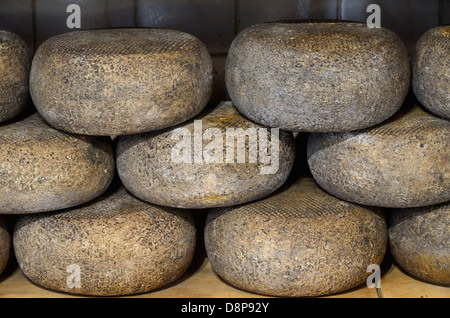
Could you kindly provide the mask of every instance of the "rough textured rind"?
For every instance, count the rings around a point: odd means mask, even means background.
[[[368,278],[367,267],[371,264],[381,264],[388,242],[388,235],[384,216],[378,211],[339,200],[320,189],[311,178],[304,178],[273,196],[245,205],[229,208],[212,210],[207,218],[205,232],[205,242],[207,254],[215,272],[228,283],[245,290],[266,295],[295,297],[302,296],[317,296],[340,292],[360,285]]]
[[[196,239],[196,230],[190,212],[158,207],[137,200],[123,189],[81,207],[54,213],[27,216],[18,220],[14,234],[14,248],[18,262],[24,274],[33,282],[49,289],[78,294],[104,296],[124,295],[142,293],[164,286],[174,281],[182,275],[188,267],[193,257]],[[78,265],[80,272],[80,286],[71,288],[67,283],[71,272],[66,269],[71,265]]]
[[[379,123],[393,115],[401,106],[407,94],[410,82],[410,66],[406,49],[398,36],[388,29],[380,28],[371,29],[360,23],[265,23],[251,26],[239,34],[233,42],[229,51],[226,66],[226,84],[231,98],[239,111],[251,120],[269,126],[294,131],[321,132],[335,132],[356,130],[369,127]]]
[[[229,102],[225,102],[209,113],[198,117],[202,124],[203,132],[209,128],[214,128],[223,134],[223,143],[220,147],[223,151],[223,160],[219,163],[196,162],[186,163],[175,163],[172,157],[173,148],[181,141],[179,134],[173,138],[175,129],[186,129],[194,136],[194,120],[190,121],[178,127],[158,132],[120,137],[117,148],[117,168],[121,179],[127,189],[142,200],[161,205],[183,208],[203,208],[228,206],[243,203],[261,198],[273,192],[285,182],[292,168],[295,154],[295,147],[292,132],[279,131],[279,167],[273,174],[262,174],[261,169],[269,165],[258,159],[256,163],[249,163],[248,155],[249,151],[249,142],[245,143],[246,160],[240,164],[237,160],[236,142],[234,146],[234,159],[231,163],[226,162],[226,128],[256,129],[265,127],[253,123],[241,116],[237,110]],[[195,152],[193,137],[191,150],[193,159]],[[208,138],[204,137],[203,147],[210,143]],[[266,136],[271,139],[271,130],[267,129]]]
[[[28,95],[28,86],[29,72],[31,61],[31,55],[24,41],[17,35],[8,31],[0,30],[0,118],[0,122],[8,120],[16,116],[22,111]]]
[[[183,122],[197,115],[207,103],[212,89],[212,63],[210,55],[203,44],[196,37],[179,31],[141,28],[143,29],[121,29],[91,30],[72,32],[50,38],[39,47],[33,60],[30,77],[30,92],[36,107],[45,120],[58,129],[74,133],[90,135],[121,135],[161,129]]]
[[[429,207],[409,209],[401,209],[395,210],[390,213],[390,226],[389,230],[390,246],[390,250],[396,261],[403,269],[412,275],[422,280],[433,283],[450,286],[450,202],[447,203]]]
[[[412,84],[415,95],[425,108],[439,116],[450,119],[450,26],[441,26],[427,31],[419,40],[416,46],[416,50],[413,62],[413,77]]]
[[[114,154],[110,140],[104,138],[66,134],[51,127],[36,113],[24,119],[0,127],[0,214],[24,214],[48,211],[66,208],[90,201],[103,193],[111,183],[115,172]]]
[[[0,217],[0,274],[2,273],[6,266],[7,265],[10,253],[11,243],[11,238],[6,225],[5,221]]]
[[[308,163],[313,176],[319,185],[330,193],[342,199],[365,205],[398,208],[416,207],[437,204],[450,200],[450,121],[433,116],[417,107],[404,109],[387,122],[369,129],[352,132],[320,134],[311,134],[308,143]]]

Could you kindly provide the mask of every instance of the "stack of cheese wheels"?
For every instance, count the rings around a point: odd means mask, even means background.
[[[49,211],[66,208],[87,202],[102,194],[109,186],[115,173],[114,154],[110,139],[98,137],[74,135],[59,131],[51,127],[37,114],[33,114],[23,119],[0,126],[0,214],[24,214]]]
[[[306,148],[307,133],[347,132],[372,127],[392,117],[400,108],[407,95],[410,83],[409,59],[405,46],[396,34],[384,28],[372,29],[361,23],[345,22],[275,22],[254,25],[241,32],[232,43],[226,62],[226,84],[233,103],[242,115],[261,125],[302,133],[297,136],[299,148]],[[215,272],[229,283],[240,288],[262,294],[285,296],[315,296],[336,293],[357,286],[365,281],[369,264],[381,264],[387,244],[387,227],[379,211],[343,201],[328,194],[318,187],[305,168],[307,154],[299,149],[298,158],[289,182],[299,181],[289,188],[260,201],[214,211],[209,215],[205,232],[207,252]],[[321,168],[326,169],[327,165],[322,163]]]
[[[240,115],[230,102],[224,102],[211,112],[206,112],[196,119],[173,128],[157,132],[119,137],[117,149],[117,168],[122,181],[129,191],[141,199],[155,204],[183,208],[205,208],[230,206],[262,198],[273,192],[285,182],[291,170],[295,156],[294,141],[292,133],[264,127],[248,120]]]
[[[178,30],[144,29],[106,29],[71,32],[53,37],[44,42],[37,51],[33,60],[30,77],[30,92],[37,109],[44,119],[56,128],[69,132],[90,135],[116,135],[131,134],[160,129],[178,124],[198,114],[205,106],[211,93],[213,72],[211,58],[203,43],[193,36]]]
[[[413,63],[413,89],[418,99],[425,108],[439,116],[450,119],[450,26],[442,26],[427,31],[419,40],[416,46],[416,50]]]
[[[449,27],[440,27],[427,32],[418,43],[414,63],[414,92],[430,113],[415,105],[416,101],[406,99],[410,86],[410,64],[406,49],[399,37],[391,31],[383,28],[369,28],[366,24],[349,22],[275,22],[254,25],[241,32],[231,45],[226,64],[226,82],[232,102],[244,116],[260,124],[292,131],[309,133],[307,149],[307,162],[312,176],[321,188],[333,196],[322,197],[320,201],[328,204],[341,200],[354,204],[377,207],[402,208],[423,207],[450,201],[450,122],[433,114],[448,118],[449,96]],[[297,260],[308,255],[279,250],[285,237],[279,233],[303,233],[297,228],[304,228],[293,221],[279,221],[287,214],[293,219],[301,211],[311,209],[311,201],[318,205],[318,200],[294,198],[291,192],[295,187],[271,198],[234,208],[214,212],[210,217],[206,230],[208,254],[217,273],[230,283],[241,288],[265,294],[299,296],[327,294],[351,288],[353,283],[362,282],[362,276],[355,276],[351,284],[345,273],[328,270],[310,278],[310,286],[291,277],[304,277],[301,266],[292,260],[288,263],[280,262],[280,256]],[[306,222],[304,242],[315,241],[310,246],[321,249],[310,230],[311,219],[301,216],[298,222]],[[317,257],[328,266],[352,267],[344,257],[339,264],[315,251]],[[348,237],[336,242],[336,250],[355,238],[349,233]],[[320,233],[334,233],[334,225],[327,223]],[[281,211],[268,216],[264,212],[271,199],[270,208]],[[341,281],[346,282],[338,287],[319,287],[323,280],[325,286],[332,286],[327,279],[337,284]],[[299,263],[322,265],[308,258]],[[274,218],[278,223],[268,228],[264,225]],[[297,246],[296,239],[290,239],[286,247]],[[362,213],[354,215],[363,222],[364,218]],[[240,231],[249,235],[239,235]]]
[[[410,82],[410,71],[408,55],[405,47],[397,35],[391,31],[383,28],[368,28],[365,24],[357,23],[338,22],[336,23],[265,23],[252,26],[241,32],[233,42],[230,48],[226,64],[226,84],[231,98],[240,112],[252,120],[265,125],[293,131],[320,132],[335,132],[356,130],[369,127],[384,121],[395,113],[400,107],[407,94]]]
[[[0,216],[0,274],[3,272],[8,262],[9,257],[10,253],[11,242],[11,238],[6,225],[5,221]]]
[[[308,143],[308,162],[313,176],[320,186],[335,196],[345,200],[365,205],[396,208],[403,208],[425,206],[446,202],[450,200],[450,121],[431,115],[417,106],[405,108],[395,116],[386,122],[371,128],[352,132],[311,134]]]
[[[380,264],[384,256],[388,241],[387,229],[384,217],[380,211],[360,206],[337,199],[320,189],[311,178],[301,178],[298,182],[265,199],[245,205],[211,211],[207,219],[205,231],[205,242],[208,257],[216,273],[227,282],[242,289],[266,295],[295,297],[302,296],[316,296],[337,293],[362,284],[368,278],[367,267],[372,264]]]
[[[398,209],[391,212],[390,219],[389,237],[390,239],[390,249],[397,263],[406,271],[412,275],[422,280],[433,283],[450,286],[450,202],[447,203],[428,207],[405,209]]]
[[[207,103],[212,89],[212,60],[204,44],[192,35],[171,29],[102,29],[71,32],[50,38],[39,47],[32,62],[30,77],[30,93],[39,114],[0,129],[0,138],[8,147],[0,149],[0,174],[8,177],[0,182],[0,192],[7,199],[0,199],[0,213],[31,213],[45,211],[49,213],[21,217],[14,234],[14,245],[17,258],[25,275],[35,283],[54,290],[87,295],[122,295],[146,292],[171,283],[184,273],[192,259],[196,238],[196,230],[189,212],[153,206],[134,198],[123,189],[92,201],[103,193],[111,183],[115,172],[114,153],[110,136],[134,134],[170,127],[188,120],[200,113]]]
[[[182,275],[188,267],[193,257],[196,239],[196,229],[190,212],[154,206],[134,198],[122,188],[86,205],[59,212],[25,216],[17,222],[14,234],[14,248],[17,259],[23,272],[32,282],[47,288],[70,293],[88,295],[107,296],[143,293],[166,285],[174,281]]]
[[[0,118],[0,122],[6,121],[16,116],[22,111],[28,95],[28,88],[29,68],[31,60],[31,56],[24,41],[17,35],[8,31],[0,30]]]
[[[255,293],[280,296],[315,296],[337,293],[364,283],[369,265],[382,263],[389,233],[380,207],[413,208],[450,201],[450,122],[414,106],[398,112],[410,85],[409,57],[401,40],[392,32],[383,28],[370,28],[360,23],[277,23],[256,24],[240,33],[231,46],[226,63],[226,83],[233,102],[223,102],[214,109],[205,108],[211,94],[213,78],[212,60],[204,44],[191,34],[165,29],[101,29],[71,32],[48,39],[38,49],[31,65],[30,94],[39,113],[0,125],[0,214],[22,214],[14,231],[14,250],[22,271],[34,283],[53,290],[83,295],[112,296],[148,292],[176,281],[187,269],[193,257],[197,233],[190,209],[211,208],[204,235],[208,256],[216,273],[232,285]],[[442,205],[416,216],[416,210],[402,211],[406,222],[394,213],[390,245],[399,264],[414,275],[429,281],[449,284],[434,268],[448,268],[448,256],[440,250],[446,239],[438,226],[431,228],[438,218],[428,211],[442,211]],[[423,36],[415,60],[415,93],[429,111],[448,118],[447,61],[448,29],[444,27]],[[27,92],[27,74],[29,62],[23,44],[14,36],[0,31],[0,66],[15,71],[0,79],[0,122],[9,120],[20,111]],[[314,179],[303,177],[281,189],[292,171],[295,155],[293,132],[310,132],[306,159]],[[0,268],[11,243],[0,222]],[[115,158],[122,186],[111,186],[115,171]],[[426,234],[427,242],[410,234],[418,229]],[[119,136],[115,156],[111,139],[106,136]],[[428,257],[422,260],[409,250],[413,249]],[[430,69],[435,69],[438,75],[431,80]]]

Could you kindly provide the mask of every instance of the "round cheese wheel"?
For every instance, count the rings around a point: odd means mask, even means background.
[[[427,31],[419,40],[416,46],[416,50],[413,62],[413,79],[412,84],[415,95],[425,108],[434,113],[445,118],[450,119],[450,26],[441,26]]]
[[[189,212],[154,206],[135,199],[123,188],[83,206],[58,212],[25,216],[19,219],[16,225],[13,241],[17,260],[25,276],[38,285],[54,290],[76,294],[104,296],[126,295],[147,292],[173,282],[183,274],[192,260],[196,239],[196,227]]]
[[[226,84],[231,98],[239,111],[253,121],[269,126],[294,131],[319,132],[334,132],[355,130],[372,126],[381,122],[393,115],[400,107],[407,94],[410,82],[410,69],[407,51],[398,36],[389,30],[382,28],[368,28],[365,24],[357,23],[266,23],[254,25],[241,32],[234,40],[229,51],[226,64]]]
[[[114,155],[110,139],[104,138],[66,134],[49,126],[39,115],[35,113],[25,119],[5,125],[0,127],[0,214],[23,214],[41,212],[61,209],[73,206],[92,200],[103,193],[112,181],[115,171]]]
[[[425,206],[450,201],[450,121],[433,116],[417,107],[406,107],[393,118],[382,124],[368,129],[352,132],[311,134],[308,143],[308,163],[313,176],[319,185],[327,191],[342,199],[365,205],[398,208]]]
[[[365,282],[368,276],[367,270],[370,264],[380,264],[384,256],[388,241],[387,229],[384,217],[379,211],[339,200],[320,189],[311,178],[304,178],[274,195],[259,201],[240,206],[213,210],[207,217],[205,231],[205,244],[208,257],[215,272],[229,284],[245,290],[265,295],[295,297],[302,296],[316,296],[337,293],[357,286]]]
[[[44,42],[37,51],[33,60],[30,77],[30,92],[37,109],[44,119],[56,128],[69,132],[90,135],[116,135],[131,134],[165,128],[185,121],[198,114],[207,103],[212,90],[212,81],[213,75],[211,58],[203,43],[192,35],[173,30],[143,29],[102,29],[71,32],[53,37]]]
[[[6,225],[5,221],[0,216],[0,274],[2,273],[6,266],[8,262],[10,254],[11,240],[11,238]]]
[[[210,112],[206,112],[197,118],[177,127],[157,132],[119,137],[117,149],[117,167],[120,178],[127,189],[141,199],[159,205],[183,208],[203,208],[228,206],[259,199],[273,192],[285,182],[292,168],[295,154],[293,133],[264,127],[251,122],[240,115],[230,102],[224,102]]]
[[[25,103],[28,96],[28,89],[29,71],[31,60],[31,55],[24,41],[17,35],[5,30],[0,30],[0,118],[0,123],[12,118],[19,114],[23,109]]]
[[[390,246],[391,253],[398,264],[407,272],[413,276],[427,282],[450,286],[450,202],[433,206],[418,208],[393,210],[390,214],[390,226],[389,230]]]

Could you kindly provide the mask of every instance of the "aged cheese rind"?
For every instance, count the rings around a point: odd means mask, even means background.
[[[208,257],[215,272],[228,283],[244,290],[266,295],[295,297],[304,296],[316,296],[337,293],[357,286],[363,283],[368,276],[366,272],[369,264],[381,264],[388,243],[386,222],[383,215],[380,211],[345,202],[334,197],[321,190],[311,178],[303,178],[294,184],[271,196],[262,200],[243,205],[211,211],[207,218],[205,230],[205,244]]]
[[[252,26],[241,32],[232,43],[228,55],[226,65],[226,83],[231,99],[242,114],[254,121],[269,126],[294,131],[319,132],[335,132],[356,130],[369,127],[384,121],[395,113],[401,106],[407,94],[410,83],[410,65],[406,49],[398,36],[388,29],[380,28],[368,28],[365,24],[357,23],[265,23]]]
[[[91,203],[72,209],[49,213],[22,217],[17,223],[14,234],[14,248],[17,259],[24,274],[33,282],[46,288],[69,293],[102,296],[112,296],[142,293],[164,286],[175,281],[186,271],[193,257],[196,239],[196,229],[190,212],[154,206],[143,202],[131,196],[125,189],[121,188],[117,192],[108,194]],[[79,272],[79,285],[76,285]]]
[[[450,201],[450,121],[432,115],[417,107],[406,107],[387,122],[368,129],[352,132],[315,134],[310,135],[308,143],[308,163],[314,178],[322,188],[341,199],[365,205],[398,208],[426,206]]]
[[[416,45],[416,50],[413,62],[413,75],[412,84],[415,95],[425,108],[439,116],[450,119],[450,26],[441,26],[428,31],[421,37]]]
[[[0,214],[24,214],[42,212],[61,209],[87,202],[101,195],[108,187],[112,181],[115,171],[114,155],[111,141],[106,138],[68,134],[57,130],[48,125],[39,115],[35,113],[25,119],[0,126]]]
[[[23,109],[29,93],[29,72],[31,61],[31,54],[28,49],[26,43],[17,35],[5,30],[0,30],[0,118],[0,122],[4,122],[18,115]]]
[[[69,132],[90,135],[118,135],[131,134],[160,129],[178,124],[195,116],[204,108],[211,94],[213,73],[211,58],[203,43],[195,37],[189,34],[173,30],[143,29],[119,29],[89,30],[67,33],[50,38],[39,47],[33,60],[30,77],[30,92],[37,109],[46,121],[56,128]]]
[[[404,270],[413,276],[422,280],[433,283],[450,286],[450,201],[443,204],[421,208],[405,209],[399,209],[395,210],[390,213],[390,226],[389,230],[390,246],[390,250],[396,261]]]
[[[0,216],[0,274],[2,273],[6,266],[8,262],[10,254],[11,244],[11,238],[6,225],[5,221]]]
[[[249,142],[245,142],[245,148],[239,148],[246,153],[245,162],[238,162],[237,155],[237,143],[234,144],[234,156],[231,162],[226,162],[227,142],[227,128],[240,128],[246,131],[251,128],[258,132],[259,128],[266,129],[263,133],[270,142],[271,138],[271,129],[251,122],[240,115],[234,108],[230,102],[224,102],[212,111],[194,119],[201,120],[203,134],[210,128],[218,130],[223,135],[223,142],[220,140],[220,150],[224,149],[221,163],[209,163],[204,160],[205,151],[198,152],[201,162],[195,162],[195,121],[193,120],[173,128],[157,132],[120,137],[117,148],[117,165],[119,176],[127,189],[142,200],[159,205],[183,208],[201,208],[220,207],[238,204],[258,199],[271,193],[281,186],[286,180],[292,168],[295,155],[295,147],[292,132],[279,131],[279,139],[278,158],[272,157],[274,170],[267,174],[262,174],[264,167],[270,167],[270,163],[263,163],[258,156],[256,163],[250,163],[248,158],[249,148]],[[174,135],[175,129],[183,129],[189,132],[191,143],[189,147],[191,154],[189,163],[174,161],[173,153],[174,149],[181,139],[179,135]],[[204,148],[211,142],[210,137],[199,136]],[[266,143],[269,150],[270,145]]]

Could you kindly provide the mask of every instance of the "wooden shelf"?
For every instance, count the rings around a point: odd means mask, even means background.
[[[222,281],[213,271],[207,257],[193,268],[192,268],[181,278],[177,282],[166,287],[149,293],[127,297],[150,298],[259,298],[264,296],[249,293],[235,288]],[[412,278],[400,270],[395,264],[391,264],[382,277],[381,282],[381,289],[383,298],[450,298],[450,288],[429,284]],[[30,282],[23,274],[20,269],[16,268],[5,275],[0,276],[0,298],[57,298],[76,297],[76,296],[55,292],[39,287]],[[365,286],[362,286],[336,295],[326,296],[328,297],[351,298],[377,298],[378,296],[375,289],[371,289]]]

